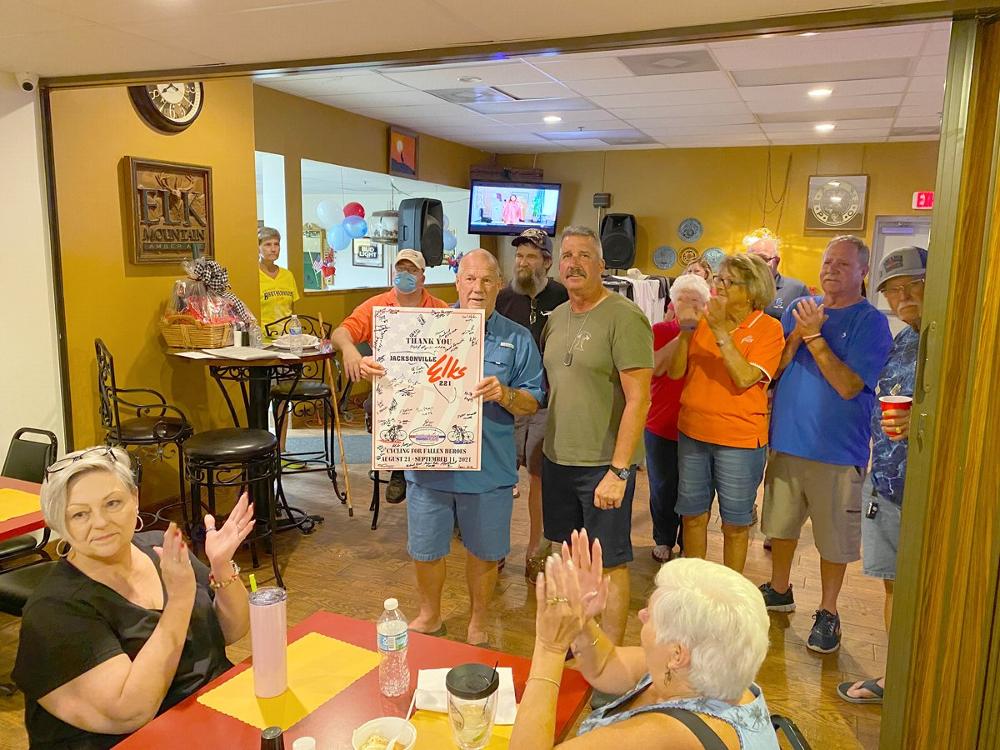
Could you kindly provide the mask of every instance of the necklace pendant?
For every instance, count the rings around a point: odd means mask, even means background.
[[[573,361],[573,351],[568,351],[564,356],[563,362],[564,366],[571,366]]]

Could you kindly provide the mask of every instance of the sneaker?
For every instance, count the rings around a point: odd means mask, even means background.
[[[812,628],[806,645],[810,650],[820,653],[830,653],[837,650],[841,643],[841,628],[839,615],[833,614],[826,610],[817,610],[814,616],[815,622]]]
[[[770,582],[759,585],[759,589],[763,595],[767,611],[782,612],[790,612],[794,611],[796,607],[791,583],[786,592],[780,593],[773,589]]]
[[[406,484],[405,477],[402,471],[392,471],[386,492],[386,502],[393,504],[401,503],[405,499],[406,493]]]

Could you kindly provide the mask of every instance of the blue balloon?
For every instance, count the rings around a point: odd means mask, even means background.
[[[357,238],[364,237],[368,230],[367,223],[363,218],[353,215],[345,218],[342,223],[345,230],[351,238]]]
[[[336,251],[341,251],[347,248],[351,245],[352,240],[351,236],[343,225],[336,225],[328,234],[327,239],[331,247]]]
[[[451,251],[455,249],[457,245],[457,239],[455,234],[451,232],[445,232],[443,238],[443,246],[444,250]]]
[[[448,230],[450,227],[450,221],[447,215],[443,215],[443,226],[444,230]]]

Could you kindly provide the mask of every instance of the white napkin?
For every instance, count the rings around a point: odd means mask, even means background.
[[[293,338],[290,334],[285,334],[273,340],[272,345],[278,348],[291,349]],[[320,339],[315,336],[308,334],[301,334],[301,341],[304,349],[313,348],[318,347]]]
[[[419,670],[418,676],[415,705],[416,709],[443,713],[447,713],[447,699],[446,678],[449,668]],[[513,725],[516,715],[517,707],[511,668],[502,667],[497,670],[499,679],[498,700],[495,721],[496,725]]]

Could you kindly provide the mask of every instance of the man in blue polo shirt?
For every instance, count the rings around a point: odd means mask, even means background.
[[[830,241],[824,253],[820,275],[823,297],[802,297],[782,317],[786,338],[773,405],[770,432],[771,451],[765,477],[762,530],[772,543],[772,579],[760,587],[769,610],[787,612],[796,609],[789,575],[801,528],[808,516],[812,521],[814,540],[821,557],[822,600],[806,646],[813,651],[828,653],[840,648],[841,632],[837,603],[847,564],[860,558],[862,487],[869,461],[870,419],[875,400],[874,391],[893,342],[886,317],[864,298],[860,291],[870,263],[870,250],[861,238],[843,234]]]
[[[497,562],[509,553],[513,500],[512,489],[517,483],[517,459],[514,440],[514,417],[533,414],[544,398],[541,357],[529,330],[494,311],[502,280],[498,262],[487,250],[477,249],[462,256],[456,278],[460,308],[477,308],[485,310],[484,377],[472,392],[483,399],[481,471],[407,471],[408,551],[415,565],[420,611],[409,627],[413,630],[440,636],[446,632],[441,613],[441,597],[446,575],[446,557],[449,553],[456,518],[466,552],[466,575],[471,603],[471,613],[466,642],[487,646],[487,609],[497,582]]]

